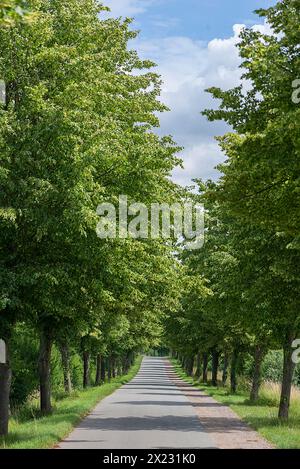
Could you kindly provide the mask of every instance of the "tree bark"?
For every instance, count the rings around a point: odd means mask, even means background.
[[[186,372],[188,376],[193,376],[194,359],[193,355],[186,358]]]
[[[11,372],[7,343],[6,346],[6,363],[0,364],[0,436],[4,436],[4,437],[8,435],[9,413],[9,402],[11,383],[12,372]]]
[[[218,374],[219,360],[220,354],[217,350],[213,350],[212,353],[212,386],[217,387],[218,385]]]
[[[197,365],[196,369],[195,376],[197,379],[200,379],[201,375],[201,353],[199,352],[198,351],[196,359]]]
[[[104,357],[101,357],[101,382],[103,383],[105,382],[106,372],[106,366]]]
[[[130,359],[131,353],[129,352],[127,352],[125,359],[125,374],[128,374],[131,364],[131,357]]]
[[[259,391],[261,383],[261,368],[265,352],[263,347],[259,345],[257,345],[255,349],[254,356],[254,367],[252,381],[252,386],[250,396],[250,400],[251,402],[255,402],[258,400],[259,396]]]
[[[284,356],[283,375],[281,393],[280,403],[278,416],[280,419],[287,420],[289,416],[289,412],[291,393],[293,376],[295,368],[295,364],[292,360],[292,356],[293,352],[292,343],[295,337],[295,333],[291,332],[286,336],[286,342],[284,348]]]
[[[89,386],[90,386],[90,352],[86,351],[84,351],[83,354],[83,363],[84,367],[83,372],[83,387],[86,388]]]
[[[231,391],[232,393],[236,393],[237,387],[237,372],[238,358],[239,356],[238,351],[236,348],[233,352],[231,362],[231,371],[230,375],[231,387]]]
[[[228,363],[229,361],[227,352],[225,352],[224,355],[223,369],[222,380],[222,384],[225,388],[227,382],[228,374]]]
[[[60,347],[59,345],[61,356],[63,373],[64,385],[64,389],[66,393],[70,394],[72,390],[71,374],[70,369],[70,356],[68,344],[60,344]]]
[[[207,353],[203,353],[203,364],[202,377],[202,381],[205,383],[207,383],[207,375],[208,359],[208,355]]]
[[[42,329],[40,335],[39,367],[40,393],[40,409],[42,414],[46,415],[50,414],[52,410],[51,401],[51,355],[52,345],[53,341],[50,333],[44,329]]]
[[[102,359],[101,354],[97,354],[96,361],[96,370],[95,385],[98,386],[101,384],[101,369]]]
[[[116,376],[116,361],[114,357],[112,357],[111,362],[111,367],[112,377],[115,378]]]

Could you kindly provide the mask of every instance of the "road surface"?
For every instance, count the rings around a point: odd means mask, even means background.
[[[211,448],[215,447],[208,434],[204,430],[193,406],[177,385],[169,378],[168,373],[170,366],[164,358],[144,358],[139,373],[132,381],[101,401],[97,406],[59,446],[62,449],[136,449]]]

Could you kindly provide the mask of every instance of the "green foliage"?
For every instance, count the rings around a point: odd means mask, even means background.
[[[282,378],[283,359],[283,355],[282,351],[270,351],[266,356],[263,363],[262,368],[262,374],[265,380],[270,381],[277,382],[281,382]]]
[[[38,360],[38,339],[32,330],[23,324],[21,324],[15,328],[11,342],[11,346],[12,354],[11,359],[14,372],[12,382],[11,397],[12,407],[14,407],[25,403],[28,398],[36,393],[38,389],[37,364]]]

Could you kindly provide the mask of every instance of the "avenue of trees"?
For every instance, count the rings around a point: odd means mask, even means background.
[[[293,84],[299,73],[300,12],[298,0],[283,0],[272,8],[258,12],[272,27],[275,34],[268,36],[246,28],[238,45],[247,84],[228,91],[211,88],[210,93],[219,100],[219,109],[204,111],[209,120],[225,120],[233,130],[218,140],[228,160],[219,167],[222,176],[218,182],[197,180],[198,194],[191,194],[171,181],[172,170],[181,163],[178,156],[179,149],[170,136],[158,137],[159,113],[167,110],[160,100],[160,78],[153,70],[153,63],[140,59],[128,43],[136,36],[128,19],[105,19],[103,5],[95,0],[32,0],[0,3],[0,77],[6,86],[5,100],[0,107],[0,337],[6,344],[6,363],[0,363],[0,435],[7,435],[10,410],[39,390],[41,415],[52,413],[52,389],[61,385],[67,394],[77,387],[101,384],[115,375],[127,372],[137,353],[166,344],[181,361],[187,372],[207,381],[208,363],[212,368],[212,384],[218,385],[218,371],[222,365],[224,385],[230,377],[231,392],[236,392],[242,363],[246,355],[253,356],[251,400],[258,400],[264,359],[269,351],[283,350],[282,388],[279,417],[287,420],[296,365],[292,359],[294,340],[300,338],[299,269],[300,264],[299,201],[300,106],[292,100]],[[125,194],[130,202],[170,204],[191,198],[204,204],[206,213],[205,246],[191,252],[172,240],[101,239],[97,237],[97,206],[103,202],[118,204],[119,195]]]
[[[283,419],[288,418],[291,390],[296,363],[292,358],[294,341],[300,338],[300,191],[300,105],[292,99],[293,83],[299,76],[300,67],[299,44],[300,5],[298,0],[283,0],[273,8],[258,11],[259,16],[266,18],[275,33],[269,36],[249,29],[243,31],[238,46],[247,87],[238,87],[228,91],[212,88],[208,91],[219,100],[219,110],[208,110],[203,113],[211,120],[224,120],[231,125],[233,131],[219,139],[221,147],[227,157],[226,163],[220,165],[221,178],[217,183],[197,181],[199,189],[199,199],[206,207],[206,241],[203,250],[182,253],[181,258],[189,272],[191,285],[183,295],[181,308],[176,315],[169,315],[166,325],[168,343],[180,358],[187,372],[207,380],[207,362],[211,360],[213,385],[217,385],[218,366],[222,363],[224,384],[230,371],[231,390],[235,393],[237,386],[237,375],[246,353],[253,355],[251,401],[258,400],[261,380],[261,369],[264,358],[270,350],[283,350],[282,390],[278,416]],[[193,285],[196,279],[203,291],[202,295]]]

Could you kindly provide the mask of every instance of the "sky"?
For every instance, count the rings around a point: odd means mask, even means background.
[[[177,144],[185,148],[180,155],[184,162],[184,169],[175,169],[173,179],[182,186],[191,185],[194,178],[215,179],[219,178],[219,173],[215,168],[224,158],[215,140],[215,136],[224,134],[229,129],[224,122],[209,122],[201,114],[201,110],[217,106],[205,91],[208,87],[217,86],[223,89],[229,89],[239,84],[241,75],[240,62],[236,46],[239,33],[244,25],[266,32],[271,31],[264,20],[253,13],[255,9],[266,8],[275,4],[277,0],[104,0],[104,4],[110,7],[112,16],[134,17],[133,28],[140,30],[140,35],[130,46],[138,51],[141,58],[153,60],[157,65],[156,71],[162,76],[163,82],[161,100],[170,107],[170,112],[161,115],[161,127],[158,132],[162,135],[172,135]]]

